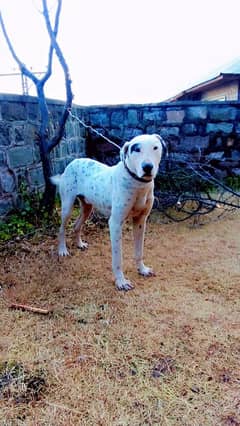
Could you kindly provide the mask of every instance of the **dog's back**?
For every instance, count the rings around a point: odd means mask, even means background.
[[[86,203],[91,204],[101,212],[106,215],[109,215],[111,211],[111,196],[112,190],[110,170],[115,168],[115,166],[108,166],[92,159],[83,158],[73,160],[65,169],[62,175],[56,175],[51,178],[51,182],[58,187],[61,199],[63,204],[66,202],[69,203],[78,196],[84,197]]]

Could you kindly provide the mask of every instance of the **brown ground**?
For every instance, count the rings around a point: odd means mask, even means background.
[[[0,267],[1,293],[0,388],[0,426],[30,425],[34,426],[103,425],[124,426],[128,425],[205,426],[211,425],[240,426],[240,312],[239,293],[240,271],[240,217],[236,216],[195,228],[185,224],[157,224],[155,218],[148,224],[145,251],[146,263],[154,267],[157,276],[146,280],[136,274],[131,258],[132,248],[130,227],[126,226],[124,232],[124,264],[127,275],[135,284],[135,289],[129,293],[116,292],[111,277],[111,261],[108,231],[89,224],[85,233],[90,246],[87,252],[81,252],[72,247],[72,256],[59,261],[56,255],[56,238],[42,237],[20,243],[2,253]],[[44,307],[52,307],[53,313],[46,316],[7,308],[9,300]],[[12,377],[6,383],[6,374],[12,371]],[[32,378],[29,386],[28,374]]]

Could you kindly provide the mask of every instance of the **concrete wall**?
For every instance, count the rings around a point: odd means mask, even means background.
[[[120,144],[139,134],[146,133],[160,133],[167,141],[171,154],[177,158],[188,153],[199,151],[209,162],[213,161],[219,168],[220,177],[224,177],[229,174],[235,176],[240,176],[240,103],[236,101],[220,102],[184,102],[134,105],[75,107],[72,112],[90,125],[116,142]],[[39,126],[39,118],[37,98],[20,96],[0,95],[0,216],[11,209],[17,201],[19,186],[22,181],[26,182],[31,190],[36,188],[41,190],[44,186],[43,176],[38,147],[36,141],[36,132]],[[70,119],[67,124],[64,138],[61,143],[52,153],[55,172],[60,174],[68,163],[74,158],[87,155],[109,164],[115,163],[119,157],[119,151],[115,148],[91,132],[86,133],[76,120]],[[56,124],[56,119],[61,112],[63,102],[49,101],[49,110],[51,114],[51,122],[50,131]]]

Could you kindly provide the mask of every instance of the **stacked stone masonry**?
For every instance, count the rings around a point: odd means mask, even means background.
[[[9,95],[0,95],[0,216],[4,215],[15,207],[18,203],[20,187],[22,185],[31,191],[37,190],[42,191],[44,187],[44,179],[38,144],[37,143],[37,135],[40,123],[39,116],[38,102],[36,98],[32,97]],[[64,137],[61,142],[52,152],[52,156],[54,173],[61,173],[69,162],[75,158],[85,155],[85,130],[79,126],[76,121],[69,120],[66,126]],[[51,119],[49,131],[53,131],[63,107],[63,103],[56,101],[49,101],[48,106]],[[81,110],[77,113],[81,115]]]
[[[220,102],[184,102],[135,105],[104,106],[87,108],[88,123],[101,132],[121,144],[137,135],[145,133],[159,133],[167,143],[170,157],[180,161],[192,155],[196,158],[196,154],[201,157],[201,161],[210,162],[216,169],[220,179],[230,176],[240,176],[240,103],[236,101]],[[109,164],[113,164],[118,159],[118,152],[110,145],[95,135],[89,134],[87,142],[87,154]]]
[[[185,102],[133,105],[74,107],[73,113],[97,130],[121,145],[126,141],[137,135],[145,133],[159,133],[164,137],[168,144],[169,151],[177,157],[198,150],[209,159],[220,162],[221,178],[229,174],[235,176],[240,176],[240,103],[236,101],[230,102]],[[39,127],[39,115],[37,99],[32,97],[9,95],[0,95],[0,216],[5,214],[15,206],[18,200],[19,188],[22,182],[31,190],[42,190],[45,186],[36,135]],[[98,136],[82,127],[77,120],[70,119],[67,124],[64,137],[60,144],[53,150],[52,157],[55,173],[61,173],[69,162],[73,159],[87,155],[109,164],[115,163],[119,157],[118,150]],[[59,101],[49,101],[48,105],[51,118],[51,125],[49,130],[53,131],[64,104]]]

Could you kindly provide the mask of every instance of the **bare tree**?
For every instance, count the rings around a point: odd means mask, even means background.
[[[1,12],[0,13],[0,24],[6,41],[10,51],[14,59],[17,63],[22,74],[31,79],[35,86],[38,97],[38,101],[40,113],[41,122],[38,135],[38,141],[45,182],[45,190],[43,196],[43,206],[50,215],[54,207],[55,190],[55,186],[51,184],[50,177],[53,173],[50,153],[54,147],[58,144],[63,136],[66,122],[72,105],[73,96],[71,86],[71,80],[69,70],[61,49],[57,41],[57,37],[61,10],[62,6],[62,0],[57,0],[57,5],[54,20],[54,26],[52,26],[49,15],[47,0],[42,0],[42,11],[50,40],[50,44],[49,48],[47,70],[41,78],[37,78],[18,57],[15,51],[7,32]],[[57,128],[53,137],[49,136],[49,114],[44,89],[46,83],[52,74],[52,64],[54,50],[64,73],[66,93],[66,99],[61,116],[59,120]]]

